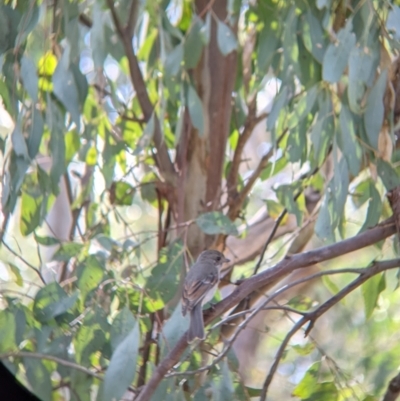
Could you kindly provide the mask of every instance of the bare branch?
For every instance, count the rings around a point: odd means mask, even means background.
[[[390,218],[377,226],[353,237],[331,245],[323,247],[307,252],[287,257],[273,267],[249,278],[241,283],[230,295],[214,306],[212,310],[205,311],[205,324],[209,324],[211,321],[236,305],[254,291],[256,291],[260,289],[269,282],[277,280],[281,278],[294,270],[310,266],[320,262],[332,259],[337,257],[374,244],[390,236],[396,232],[393,218]],[[145,401],[149,400],[160,382],[172,367],[178,362],[180,357],[188,345],[185,333],[178,341],[175,346],[158,365],[150,379],[141,391],[135,401]]]

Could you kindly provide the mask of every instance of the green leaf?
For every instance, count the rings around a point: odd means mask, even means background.
[[[313,56],[318,62],[322,64],[326,46],[327,44],[327,40],[322,27],[319,19],[315,16],[313,12],[309,9],[305,15],[302,19],[302,28],[301,33],[303,37],[303,41],[306,48]]]
[[[315,348],[315,344],[311,342],[309,342],[304,345],[299,345],[297,344],[292,346],[292,347],[296,352],[298,354],[302,356],[305,356],[311,354]],[[328,276],[323,276],[326,277]]]
[[[361,113],[361,105],[366,89],[374,79],[374,76],[379,60],[376,56],[377,52],[372,49],[367,48],[363,46],[364,47],[354,47],[350,53],[349,62],[349,78],[348,91],[349,105],[351,110],[356,113]]]
[[[189,110],[189,114],[193,125],[198,131],[198,133],[201,137],[204,133],[204,119],[203,112],[202,103],[194,87],[191,84],[188,89],[187,102],[187,106]]]
[[[181,43],[175,47],[167,56],[165,62],[165,74],[168,76],[173,77],[177,76],[177,75],[180,70],[183,59],[184,50],[184,46],[183,43]]]
[[[233,222],[226,216],[222,212],[213,211],[201,215],[196,219],[196,223],[203,232],[209,235],[223,234],[228,235],[238,235],[237,229]]]
[[[282,88],[281,87],[280,91],[274,100],[272,108],[268,116],[267,121],[267,130],[271,131],[274,127],[277,120],[279,116],[279,114],[282,108],[287,105],[288,101],[288,87],[286,86]]]
[[[106,372],[103,383],[100,388],[100,401],[106,401],[119,400],[133,380],[136,370],[136,363],[140,341],[139,323],[138,322],[125,338],[120,343],[113,354]]]
[[[41,245],[48,246],[59,245],[60,243],[61,242],[57,239],[53,237],[43,237],[39,236],[35,233],[34,235],[36,242],[40,244]]]
[[[372,277],[362,285],[362,293],[364,301],[364,306],[366,319],[370,318],[377,304],[378,299],[380,294],[386,287],[385,280],[385,276],[383,272],[382,274],[378,274]]]
[[[52,282],[39,290],[35,297],[33,308],[33,312],[36,319],[40,322],[45,323],[54,318],[63,314],[73,307],[78,297],[78,293],[76,292],[70,297],[59,284],[55,282]]]
[[[15,281],[18,286],[22,287],[23,285],[23,279],[21,275],[20,270],[17,266],[11,263],[7,264],[9,265],[10,269],[14,275],[16,279]]]
[[[184,55],[185,67],[188,69],[192,69],[196,67],[200,59],[204,45],[202,41],[201,29],[203,28],[202,20],[196,16],[190,30],[184,43]]]
[[[179,303],[166,323],[163,327],[163,334],[160,338],[160,343],[161,355],[165,356],[168,351],[173,348],[189,327],[189,319],[184,317],[183,316],[181,310],[181,304]]]
[[[0,346],[0,352],[8,352],[16,350],[17,346],[15,343],[16,323],[14,314],[9,311],[5,310],[0,310],[0,339],[1,337]]]
[[[220,375],[214,380],[213,391],[213,400],[220,401],[231,401],[233,398],[234,390],[232,378],[232,374],[229,369],[226,359],[225,359],[219,364],[220,368]]]
[[[69,261],[72,257],[77,257],[84,246],[82,244],[74,243],[65,243],[61,245],[61,246],[58,250],[53,257],[53,260],[60,261]]]
[[[378,159],[377,163],[377,167],[378,175],[381,179],[387,191],[389,191],[394,188],[400,185],[400,180],[398,175],[396,171],[392,166],[392,165],[385,161],[381,159]]]
[[[111,204],[114,204],[124,206],[128,206],[132,205],[133,199],[135,192],[134,188],[126,182],[122,181],[116,181],[118,182],[113,182],[111,187],[110,192],[113,196]]]
[[[133,329],[136,323],[136,321],[132,313],[126,305],[118,314],[115,318],[112,323],[110,335],[110,340],[112,351],[115,352],[119,345],[120,345]]]
[[[39,80],[36,71],[36,67],[32,60],[26,56],[23,56],[21,60],[21,75],[23,84],[27,92],[35,103],[38,99],[38,84]]]
[[[21,212],[20,229],[22,235],[26,236],[33,232],[39,225],[41,223],[43,196],[30,196],[27,192],[22,192],[21,203]]]
[[[298,190],[297,185],[291,186],[293,185],[280,185],[276,190],[276,194],[278,199],[283,206],[287,209],[288,213],[295,214],[298,226],[301,226],[302,219],[303,213],[300,209],[298,203],[294,199],[295,193]]]
[[[310,367],[302,379],[298,384],[293,391],[292,396],[298,397],[302,400],[308,399],[313,393],[317,385],[318,379],[318,374],[320,366],[320,362],[314,362]]]
[[[375,186],[373,182],[368,181],[368,190],[364,192],[369,193],[369,203],[366,218],[360,232],[364,231],[374,226],[378,223],[381,216],[382,210],[382,202],[381,197]]]
[[[262,389],[255,388],[249,387],[245,386],[247,387],[245,387],[248,394],[250,398],[256,397],[260,397],[262,392]]]
[[[237,49],[237,40],[233,32],[230,27],[223,22],[218,19],[217,22],[217,43],[220,50],[223,56],[225,56]]]
[[[272,161],[274,162],[268,162],[267,167],[261,172],[260,177],[261,181],[268,179],[273,175],[277,174],[288,165],[288,161],[286,157],[282,156],[277,160]]]
[[[329,199],[328,194],[325,194],[322,205],[318,214],[317,220],[315,226],[315,232],[317,236],[323,240],[332,239],[333,235],[333,231],[330,213],[328,206],[329,204]]]
[[[279,25],[276,20],[271,18],[263,24],[264,26],[260,33],[258,38],[257,49],[256,56],[257,54],[257,66],[260,71],[266,71],[270,65],[274,55],[279,42],[278,32],[277,30]]]
[[[349,168],[350,172],[355,176],[359,173],[361,167],[362,155],[362,150],[356,137],[355,130],[355,125],[353,120],[352,115],[347,106],[342,104],[342,106],[339,117],[340,127],[338,140],[338,144],[345,158]]]
[[[136,148],[134,149],[133,154],[135,156],[139,155],[150,143],[153,137],[155,130],[156,118],[157,118],[154,111],[153,111],[152,115],[147,123],[142,135],[139,140],[136,144]]]
[[[105,20],[106,16],[103,11],[99,2],[95,2],[93,6],[93,14],[92,18],[93,24],[90,33],[90,48],[92,49],[94,66],[97,68],[102,68],[105,60],[108,54],[106,46],[105,27]]]
[[[30,128],[29,135],[27,139],[27,145],[29,157],[32,159],[37,155],[43,135],[44,125],[43,119],[41,113],[34,107],[32,115],[32,120]]]
[[[79,93],[73,72],[70,67],[70,46],[66,45],[62,56],[53,75],[53,89],[55,96],[59,99],[66,109],[71,115],[72,119],[77,126],[78,132],[80,128],[80,110]]]
[[[168,302],[175,296],[179,283],[179,277],[182,270],[184,248],[180,242],[174,242],[167,247],[161,250],[158,264],[151,270],[151,276],[147,279],[146,286],[150,296],[155,299],[161,298],[165,304]]]
[[[88,366],[92,354],[102,349],[106,341],[106,335],[109,331],[110,325],[107,320],[107,316],[102,308],[96,305],[93,310],[86,315],[76,335],[73,340],[76,357],[77,362]]]
[[[103,278],[105,271],[105,267],[103,263],[94,255],[90,255],[80,263],[77,268],[77,274],[78,280],[77,285],[81,292],[82,297],[84,300],[89,292],[98,287]]]
[[[356,42],[356,37],[352,30],[352,20],[349,19],[345,27],[340,30],[338,34],[336,43],[331,43],[328,47],[323,58],[323,69],[322,71],[324,80],[333,83],[339,81],[347,65],[350,53]]]
[[[52,385],[51,381],[50,372],[46,368],[44,364],[41,360],[33,358],[25,357],[23,363],[26,371],[26,375],[29,382],[32,388],[34,393],[43,401],[52,401]]]
[[[13,148],[14,151],[16,155],[21,157],[25,159],[29,159],[27,145],[19,124],[17,124],[12,134],[11,135],[11,140]]]
[[[339,288],[332,280],[328,275],[324,275],[323,277],[322,275],[322,280],[325,286],[331,293],[335,295],[336,294],[340,291]]]
[[[364,122],[365,128],[370,145],[375,149],[378,149],[378,140],[380,131],[383,123],[384,113],[383,97],[385,93],[387,81],[388,73],[385,69],[380,75],[370,92],[367,99],[366,108],[364,115]]]

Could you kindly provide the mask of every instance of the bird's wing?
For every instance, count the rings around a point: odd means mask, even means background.
[[[201,302],[209,290],[213,288],[218,282],[218,273],[210,273],[202,280],[196,281],[190,284],[187,282],[185,282],[182,295],[183,305],[185,313],[187,308],[190,312],[197,303]]]

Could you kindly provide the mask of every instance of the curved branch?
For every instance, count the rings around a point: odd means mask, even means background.
[[[323,247],[307,252],[287,257],[270,269],[253,276],[248,279],[243,281],[230,295],[214,306],[212,310],[205,311],[205,324],[209,324],[214,319],[233,307],[246,297],[251,293],[260,289],[271,280],[277,280],[294,270],[310,266],[320,262],[332,259],[337,257],[374,244],[394,234],[396,230],[393,218],[390,218],[377,226],[353,237],[331,245]],[[187,346],[186,334],[184,334],[157,367],[152,376],[136,398],[136,401],[145,401],[149,400],[161,381],[168,372],[179,360]]]

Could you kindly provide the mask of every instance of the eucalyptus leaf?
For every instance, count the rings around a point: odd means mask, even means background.
[[[133,380],[136,370],[136,363],[140,341],[139,325],[135,324],[133,328],[118,345],[113,353],[102,384],[100,387],[100,395],[98,399],[101,401],[106,401],[119,400],[123,395]]]
[[[384,70],[380,75],[370,92],[367,99],[366,108],[364,115],[364,122],[365,128],[370,145],[375,149],[378,149],[378,140],[380,131],[383,123],[384,113],[383,97],[385,93],[388,75],[387,70]]]
[[[217,40],[218,46],[223,56],[226,56],[233,51],[237,49],[238,44],[235,35],[230,27],[226,24],[218,19],[217,22]]]
[[[237,229],[233,222],[226,216],[220,212],[214,211],[212,212],[204,213],[197,218],[196,221],[197,224],[203,232],[209,235],[223,234],[230,235],[238,235]]]
[[[334,83],[338,81],[342,75],[347,65],[350,53],[356,42],[356,37],[352,30],[352,21],[349,19],[345,27],[340,30],[337,36],[337,41],[329,45],[323,57],[323,79],[329,82]]]

